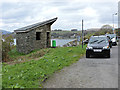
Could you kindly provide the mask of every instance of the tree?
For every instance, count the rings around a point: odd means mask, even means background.
[[[115,34],[116,32],[117,36],[120,36],[120,28],[116,29],[115,30]]]
[[[3,35],[2,46],[2,61],[4,62],[8,62],[6,61],[10,60],[8,53],[10,51],[11,51],[14,46],[14,37],[13,39],[12,35],[7,36]]]
[[[97,36],[101,35],[105,35],[107,33],[112,34],[113,33],[112,26],[108,25],[103,25],[100,29],[99,31],[95,32],[94,36],[95,34]]]
[[[100,30],[104,32],[106,34],[107,33],[111,33],[109,34],[113,33],[113,29],[112,26],[108,25],[103,25]]]

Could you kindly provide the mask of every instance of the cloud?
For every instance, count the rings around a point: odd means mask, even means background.
[[[83,28],[88,29],[86,28],[100,27],[105,24],[109,24],[112,25],[112,14],[116,12],[117,12],[118,7],[117,5],[118,1],[116,0],[106,0],[102,1],[98,0],[76,0],[72,1],[68,0],[59,0],[61,1],[55,0],[34,0],[36,1],[30,0],[2,0],[1,6],[2,10],[2,16],[0,16],[0,19],[2,19],[2,24],[0,24],[0,27],[4,29],[13,31],[15,29],[20,28],[27,25],[32,24],[46,20],[56,17],[58,17],[58,20],[52,25],[52,29],[56,29],[58,28],[71,30],[69,29],[74,28],[81,29],[81,20],[84,19],[84,23],[85,27]],[[117,26],[117,16],[115,16],[115,23]]]

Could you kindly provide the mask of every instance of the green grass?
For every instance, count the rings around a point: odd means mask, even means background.
[[[50,48],[49,52],[48,53],[44,55],[44,57],[39,60],[33,60],[25,62],[19,64],[11,65],[3,65],[2,70],[3,71],[2,84],[3,88],[37,88],[42,87],[42,82],[44,82],[44,80],[50,77],[54,72],[59,70],[66,66],[68,66],[73,63],[74,63],[80,59],[80,57],[81,57],[85,54],[85,50],[86,46],[84,46],[83,50],[81,46],[76,46],[78,47],[68,47],[54,48]]]
[[[0,61],[0,90],[2,89],[2,63]]]
[[[40,49],[32,51],[31,53],[27,54],[25,54],[17,52],[16,48],[15,48],[9,52],[8,51],[8,55],[12,58],[16,58],[22,56],[29,56],[37,52],[38,51],[42,51]],[[44,50],[43,48],[42,50]]]
[[[9,52],[8,53],[11,58],[14,58],[25,55],[21,53],[18,53],[15,47],[14,49]]]
[[[29,60],[38,58],[44,56],[47,52],[48,54],[49,48],[45,49],[41,49],[35,50],[28,54],[24,54],[17,52],[16,48],[15,48],[9,52],[8,53],[9,56],[11,60],[12,61],[16,62],[19,61],[20,58],[22,61],[28,61]]]

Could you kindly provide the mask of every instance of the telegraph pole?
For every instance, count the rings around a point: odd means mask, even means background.
[[[83,27],[83,19],[82,22],[82,49],[83,47],[83,34],[84,36]]]
[[[114,14],[112,15],[113,19],[113,34],[114,32]]]

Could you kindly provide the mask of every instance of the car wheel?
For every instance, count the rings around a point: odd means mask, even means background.
[[[86,53],[86,58],[89,58],[90,56],[90,55],[87,51]]]

